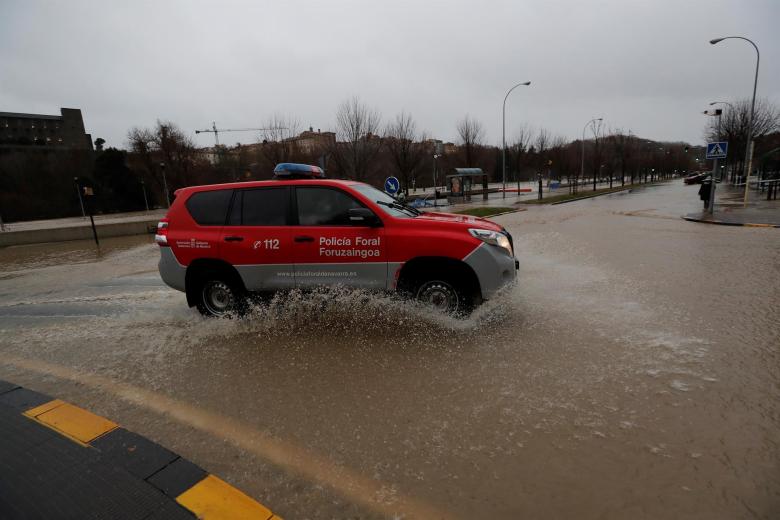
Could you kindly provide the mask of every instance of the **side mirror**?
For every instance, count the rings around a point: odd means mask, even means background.
[[[368,208],[351,208],[348,212],[350,224],[356,226],[380,227],[382,224],[381,220]]]

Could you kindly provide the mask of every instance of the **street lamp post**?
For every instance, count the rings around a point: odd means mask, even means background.
[[[81,188],[78,181],[78,176],[73,178],[75,186],[77,190],[77,193],[83,218],[86,218],[86,214],[84,205],[82,197]]]
[[[585,155],[585,131],[588,125],[597,121],[602,121],[604,118],[593,118],[585,124],[583,128],[582,139],[581,165],[581,176],[584,181],[584,167],[585,163],[584,159]],[[596,177],[594,173],[594,192],[596,189]],[[596,135],[594,130],[594,137]]]
[[[160,165],[162,176],[164,192],[166,203],[166,207],[170,209],[170,201],[168,188],[167,183],[165,169],[166,171],[166,164],[163,162],[161,162]]]
[[[760,57],[759,49],[753,41],[745,37],[739,36],[729,36],[710,40],[710,44],[714,45],[726,39],[740,39],[749,42],[754,48],[756,52],[756,64],[750,114],[747,127],[747,136],[745,156],[745,181],[744,204],[747,207],[749,190],[749,181],[750,171],[752,167],[752,140],[753,124],[759,67]]]
[[[502,198],[506,198],[506,161],[505,154],[506,150],[505,129],[505,120],[506,102],[509,95],[514,89],[520,86],[529,86],[531,81],[519,83],[509,89],[503,101],[502,114]]]
[[[433,156],[433,191],[434,189],[433,196],[433,204],[435,208],[437,205],[437,189],[438,191],[437,182],[437,175],[436,160],[441,156],[435,153]]]
[[[145,206],[146,211],[148,212],[149,210],[148,200],[145,187],[145,183],[143,179],[140,180],[140,181],[142,188],[143,195]]]

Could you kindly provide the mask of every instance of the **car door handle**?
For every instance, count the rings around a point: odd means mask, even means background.
[[[226,236],[225,238],[224,236],[224,241],[229,242],[236,242],[243,241],[244,238],[240,236]]]
[[[305,242],[314,242],[314,237],[308,236],[298,236],[294,237],[294,242],[300,243]]]

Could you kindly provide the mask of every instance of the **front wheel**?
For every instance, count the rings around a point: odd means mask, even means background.
[[[227,280],[211,276],[204,278],[200,285],[197,295],[196,305],[201,314],[212,317],[223,317],[235,315],[241,313],[243,306],[243,296],[239,288],[234,284]]]
[[[458,289],[456,285],[444,280],[428,280],[419,284],[415,292],[415,298],[420,302],[442,313],[451,315],[468,314],[471,305],[463,291]]]

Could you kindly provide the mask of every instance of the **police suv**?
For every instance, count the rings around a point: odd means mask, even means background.
[[[385,291],[398,291],[448,313],[466,313],[514,279],[518,264],[514,257],[512,238],[505,229],[491,221],[470,216],[418,211],[369,185],[355,181],[326,179],[320,167],[287,163],[276,165],[274,180],[180,188],[165,218],[160,221],[155,239],[160,247],[159,271],[165,284],[186,293],[187,302],[205,315],[223,316],[241,312],[249,294],[334,285]]]

